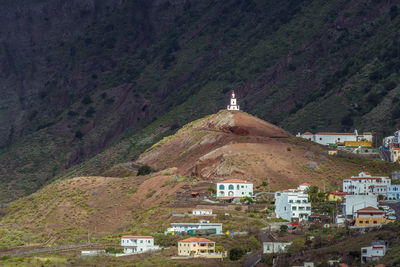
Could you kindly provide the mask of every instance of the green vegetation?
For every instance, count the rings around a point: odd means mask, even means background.
[[[137,176],[146,175],[150,174],[153,170],[149,165],[146,165],[142,166],[138,169]]]
[[[139,154],[178,129],[181,125],[221,109],[226,102],[231,89],[238,89],[241,106],[247,111],[291,131],[348,130],[373,131],[379,140],[399,125],[399,63],[397,38],[399,29],[398,5],[386,5],[381,1],[369,1],[363,4],[341,0],[333,1],[287,1],[278,5],[271,2],[229,0],[218,2],[203,1],[186,4],[180,8],[169,5],[156,9],[148,18],[146,11],[150,8],[142,1],[127,2],[87,27],[81,36],[72,35],[61,42],[53,43],[39,56],[50,65],[38,69],[32,76],[31,64],[19,65],[24,84],[29,84],[29,77],[37,77],[38,94],[31,97],[21,138],[13,138],[0,151],[1,183],[13,190],[2,191],[1,198],[7,200],[31,193],[56,178],[80,175],[98,175],[117,164],[135,159]],[[82,66],[89,66],[93,62],[104,62],[97,67],[82,73]],[[5,107],[17,107],[17,98],[5,103]],[[148,20],[154,22],[154,32],[146,30]],[[8,113],[0,117],[9,129]],[[170,22],[160,24],[154,17],[165,18]],[[250,90],[245,96],[240,93],[242,86]],[[25,115],[17,111],[10,112],[21,118]],[[70,82],[62,83],[58,77],[63,77]],[[132,36],[145,36],[147,41]],[[280,73],[278,77],[271,78],[273,73]],[[0,55],[7,55],[2,47]],[[265,78],[270,79],[272,83],[265,83]],[[125,116],[126,112],[137,116]]]

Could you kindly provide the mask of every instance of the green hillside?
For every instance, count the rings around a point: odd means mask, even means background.
[[[254,0],[198,1],[151,1],[137,0],[119,4],[105,11],[91,20],[92,9],[71,8],[77,15],[60,26],[59,18],[42,13],[32,23],[32,35],[41,33],[47,42],[17,48],[12,53],[5,44],[0,52],[3,75],[0,80],[8,88],[11,101],[2,103],[3,109],[18,115],[16,120],[4,113],[0,118],[6,132],[1,132],[0,169],[0,200],[8,200],[34,191],[58,177],[88,174],[97,175],[117,163],[133,160],[143,150],[188,122],[226,107],[231,89],[237,92],[242,109],[294,133],[305,131],[351,130],[372,131],[380,138],[399,127],[400,74],[399,39],[400,19],[398,7],[385,1],[374,0],[368,1],[321,1],[262,1]],[[56,38],[50,29],[57,27],[66,29],[81,20],[85,22],[79,30],[62,38]],[[28,50],[32,57],[22,57]]]

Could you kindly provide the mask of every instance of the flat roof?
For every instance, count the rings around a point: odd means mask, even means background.
[[[171,223],[171,225],[221,225],[222,227],[222,223]]]
[[[151,236],[123,236],[120,238],[124,238],[139,239],[153,239],[153,237]]]
[[[215,241],[212,241],[208,239],[204,238],[201,238],[192,237],[188,238],[177,242],[189,242],[204,243],[215,243]]]
[[[228,179],[230,180],[226,180],[218,182],[216,183],[238,183],[253,184],[244,180],[236,179]]]

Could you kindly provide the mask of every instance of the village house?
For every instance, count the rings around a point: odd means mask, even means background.
[[[324,145],[340,145],[345,146],[345,142],[353,142],[348,144],[352,146],[357,146],[368,145],[370,148],[372,141],[372,134],[368,132],[360,135],[356,129],[354,133],[339,133],[321,132],[314,134],[307,132],[302,134],[298,133],[297,136],[298,137],[304,138],[317,143]],[[361,143],[362,140],[365,143]]]
[[[287,251],[288,247],[292,245],[292,242],[263,242],[263,252],[264,254],[279,253],[283,253]]]
[[[235,179],[229,179],[231,180],[227,180],[220,182],[217,183],[217,198],[222,199],[229,199],[245,197],[253,197],[253,184],[249,182],[243,180]]]
[[[387,191],[387,200],[394,200],[399,201],[400,199],[400,186],[399,184],[396,184],[388,186]]]
[[[124,253],[127,254],[137,254],[160,249],[159,248],[159,246],[155,246],[154,243],[154,238],[151,236],[122,236],[121,239],[121,245],[124,249]]]
[[[356,211],[363,208],[370,206],[377,208],[378,204],[378,200],[376,196],[372,195],[348,195],[344,196],[344,202],[343,200],[342,205],[343,209],[342,212],[346,219],[353,219],[356,215]]]
[[[379,241],[373,241],[371,242],[371,246],[367,247],[362,247],[361,250],[361,263],[364,264],[368,262],[380,260],[383,256],[385,256],[387,249],[387,242],[382,240],[377,240]]]
[[[220,235],[222,234],[222,223],[210,223],[207,221],[202,221],[198,223],[171,223],[171,227],[166,230],[165,234],[178,235],[209,235],[213,234]]]
[[[363,208],[356,211],[355,225],[358,226],[377,226],[386,223],[385,213],[384,211],[374,207],[369,206],[364,208]]]
[[[393,136],[389,136],[384,138],[383,141],[383,146],[381,147],[381,151],[384,156],[385,161],[395,162],[399,162],[400,142],[400,130],[395,132]]]
[[[391,185],[391,179],[388,177],[376,177],[367,172],[362,172],[357,176],[353,176],[349,178],[343,180],[343,192],[345,192],[356,195],[365,195],[370,194],[378,196],[379,195],[386,195],[387,187]]]
[[[279,191],[275,193],[275,213],[277,218],[281,218],[290,221],[303,221],[308,220],[308,218],[311,214],[311,203],[309,202],[308,195],[301,190],[297,189],[291,189],[287,190]]]
[[[334,202],[338,201],[342,202],[344,200],[344,196],[349,195],[350,195],[350,193],[344,192],[330,192],[328,196],[328,201],[336,201]]]
[[[312,185],[308,183],[303,183],[299,185],[297,189],[302,191],[305,192],[309,189]]]
[[[192,215],[200,216],[204,216],[211,215],[213,214],[211,209],[196,209],[192,210]]]
[[[205,238],[201,238],[192,237],[185,239],[178,242],[178,255],[181,256],[186,256],[208,258],[222,258],[224,254],[222,253],[216,253],[215,248],[215,242],[207,239]]]

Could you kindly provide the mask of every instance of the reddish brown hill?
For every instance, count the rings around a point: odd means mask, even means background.
[[[165,138],[140,156],[136,163],[151,165],[160,170],[172,167],[177,167],[180,174],[190,176],[195,176],[201,179],[215,181],[228,178],[238,178],[250,180],[259,185],[262,181],[268,182],[271,189],[278,189],[291,187],[307,181],[316,185],[337,187],[343,177],[357,173],[371,163],[367,160],[356,162],[326,155],[326,148],[303,139],[295,138],[282,129],[243,112],[219,111],[221,112],[193,122],[185,126],[174,135]]]

